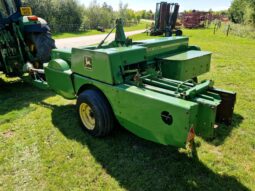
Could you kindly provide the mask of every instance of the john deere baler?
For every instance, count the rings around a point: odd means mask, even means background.
[[[124,127],[138,136],[161,144],[182,147],[194,139],[195,134],[208,138],[213,136],[216,122],[231,122],[235,100],[235,93],[214,88],[212,80],[197,82],[197,76],[210,71],[211,52],[201,51],[199,47],[189,45],[189,38],[180,36],[176,37],[169,37],[133,42],[125,37],[121,20],[117,20],[116,27],[117,28],[115,41],[105,45],[93,46],[68,49],[55,49],[52,53],[52,60],[45,65],[45,74],[49,86],[58,93],[68,99],[77,99],[77,110],[84,128],[91,134],[98,137],[106,136],[111,132],[115,125],[116,120]]]

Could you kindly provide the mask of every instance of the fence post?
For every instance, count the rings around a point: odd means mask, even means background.
[[[214,27],[214,36],[216,33],[217,22]]]
[[[226,35],[228,36],[231,28],[229,23],[227,30],[227,34]]]

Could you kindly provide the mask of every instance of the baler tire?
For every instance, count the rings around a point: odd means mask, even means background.
[[[104,137],[110,134],[112,131],[114,127],[114,117],[113,112],[110,106],[110,105],[106,99],[99,90],[90,89],[83,92],[78,96],[77,103],[77,111],[79,115],[80,121],[83,127],[87,132],[93,136],[98,137]],[[92,124],[87,125],[85,125],[89,123],[84,118],[85,113],[88,113],[85,111],[87,108],[89,108],[90,109],[89,114],[92,119],[93,116],[94,120],[94,124],[93,129],[91,125]],[[89,121],[91,120],[90,118]]]
[[[43,33],[33,33],[30,35],[29,36],[30,40],[35,47],[35,51],[34,55],[37,62],[39,62],[40,66],[41,69],[43,64],[44,63],[49,62],[51,58],[51,51],[56,48],[55,41],[51,36],[51,33],[47,32]]]

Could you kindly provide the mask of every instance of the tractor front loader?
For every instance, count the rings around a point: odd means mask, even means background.
[[[51,51],[55,46],[55,41],[51,37],[50,28],[45,20],[32,14],[31,8],[22,6],[21,0],[0,0],[0,69],[6,76],[11,77],[22,76],[29,69],[32,74],[31,69],[42,69],[44,63],[50,60]]]

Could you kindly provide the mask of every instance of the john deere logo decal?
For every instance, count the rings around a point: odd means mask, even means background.
[[[85,56],[84,59],[84,65],[85,69],[93,70],[92,69],[92,58],[91,57]]]

